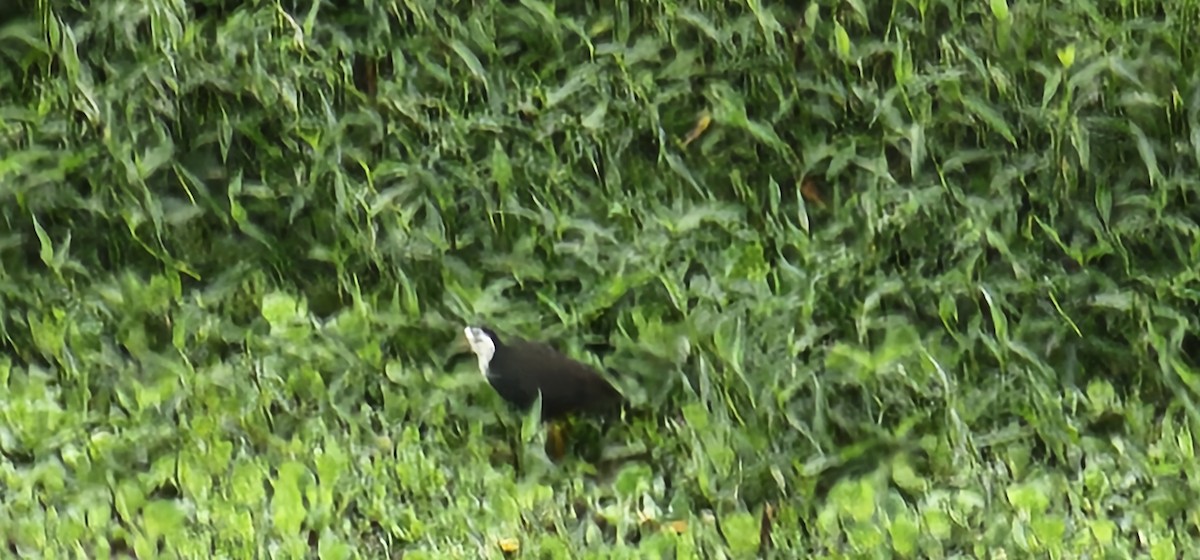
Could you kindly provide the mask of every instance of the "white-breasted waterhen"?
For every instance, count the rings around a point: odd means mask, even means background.
[[[541,393],[541,417],[544,422],[556,420],[579,413],[618,411],[624,403],[624,396],[593,368],[565,355],[546,344],[512,337],[502,339],[490,328],[467,326],[463,332],[470,349],[477,358],[480,372],[496,392],[506,401],[519,410],[527,411]],[[550,444],[556,447],[555,454],[560,456],[563,451],[562,434],[552,430]]]
[[[464,333],[471,350],[477,356],[480,372],[503,399],[521,410],[528,410],[540,391],[542,398],[542,419],[553,420],[574,413],[606,410],[620,404],[624,397],[592,367],[568,357],[546,344],[514,338],[501,340],[495,332],[485,327],[466,327]]]

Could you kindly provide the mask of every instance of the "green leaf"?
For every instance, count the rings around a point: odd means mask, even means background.
[[[1042,514],[1050,507],[1050,500],[1047,493],[1050,489],[1043,481],[1033,481],[1010,485],[1005,492],[1010,503],[1016,508],[1030,514]]]
[[[493,141],[493,147],[491,159],[491,171],[493,180],[496,182],[502,195],[508,192],[513,178],[513,172],[510,158],[498,139]]]
[[[591,130],[599,130],[604,124],[608,109],[608,102],[603,99],[600,103],[596,104],[593,108],[583,119],[581,124],[585,128]]]
[[[751,557],[756,554],[760,546],[759,519],[749,511],[739,511],[731,515],[725,516],[722,520],[723,531],[728,535],[730,551],[738,558]]]
[[[983,121],[993,130],[1001,135],[1013,146],[1017,146],[1017,142],[1010,127],[998,111],[985,101],[973,96],[964,96],[962,100],[964,107],[974,115]]]
[[[448,42],[451,48],[467,66],[472,76],[476,79],[486,84],[488,80],[487,74],[482,64],[472,51],[460,40],[455,39]]]
[[[916,554],[919,544],[920,534],[920,528],[914,516],[907,512],[903,512],[893,518],[888,527],[892,545],[897,553],[903,557],[912,557]]]
[[[1163,179],[1159,166],[1155,150],[1145,132],[1135,123],[1130,122],[1130,130],[1133,135],[1138,152],[1147,171],[1151,185],[1159,185]]]
[[[1061,65],[1066,69],[1070,69],[1073,65],[1075,61],[1076,51],[1075,43],[1071,43],[1062,48],[1057,49],[1056,54]]]
[[[39,258],[46,266],[57,272],[60,266],[52,241],[37,219],[36,215],[32,215],[31,217],[36,235],[39,241]]]
[[[182,537],[185,525],[186,515],[177,502],[169,500],[154,500],[145,505],[142,511],[142,526],[151,540],[163,539],[169,542],[176,541]]]
[[[648,466],[642,463],[632,463],[621,468],[617,474],[613,484],[613,488],[619,498],[627,500],[635,499],[651,489],[651,481],[654,474]]]
[[[869,479],[858,479],[840,484],[841,488],[837,498],[839,507],[854,520],[860,522],[866,522],[874,516],[877,508],[875,487],[873,482]]]
[[[1010,17],[1009,7],[1006,0],[989,0],[989,5],[994,17],[1000,21],[1008,21]]]
[[[286,537],[299,536],[302,525],[307,514],[301,486],[308,483],[309,470],[302,464],[295,461],[287,461],[279,467],[277,476],[273,482],[273,495],[271,501],[271,513],[273,525],[280,535]]]
[[[851,41],[846,29],[838,22],[834,22],[834,32],[836,51],[843,60],[849,59],[851,55]]]
[[[683,406],[682,412],[684,420],[692,431],[700,433],[706,432],[709,428],[710,424],[709,419],[709,413],[705,405],[701,403],[690,403]]]
[[[290,295],[280,291],[274,291],[263,296],[261,306],[261,314],[273,328],[283,328],[299,316],[299,305],[296,299]]]

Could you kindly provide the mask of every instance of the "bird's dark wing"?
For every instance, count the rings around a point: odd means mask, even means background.
[[[598,409],[620,401],[623,397],[608,381],[592,368],[581,362],[574,360],[544,344],[534,342],[520,341],[510,345],[511,350],[522,356],[522,369],[521,382],[523,390],[533,397],[540,388],[543,401],[543,418],[553,418],[569,412]]]

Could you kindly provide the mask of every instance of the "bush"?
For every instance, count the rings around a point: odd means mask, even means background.
[[[524,2],[54,2],[0,12],[0,267],[0,387],[0,531],[11,554],[265,557],[502,557],[515,549],[555,558],[776,553],[913,557],[1138,554],[1171,559],[1197,547],[1196,412],[1200,162],[1200,66],[1192,36],[1200,15],[1193,3],[817,2],[564,3]],[[619,458],[545,460],[543,432],[528,429],[450,348],[465,322],[553,342],[575,357],[616,370],[615,382],[643,414],[604,431],[573,430]]]

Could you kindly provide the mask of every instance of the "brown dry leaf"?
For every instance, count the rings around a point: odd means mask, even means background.
[[[775,517],[775,509],[772,504],[768,503],[764,505],[762,513],[760,525],[760,553],[766,551],[769,547],[771,543],[772,527],[772,522]]]
[[[545,444],[545,449],[548,455],[555,461],[559,461],[565,456],[567,444],[563,426],[556,423],[552,423],[549,427]]]
[[[806,178],[802,181],[800,189],[802,196],[808,201],[815,204],[819,207],[824,207],[825,204],[816,185],[815,181],[811,178]]]

